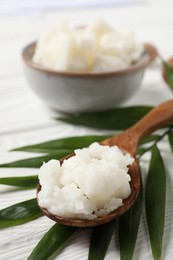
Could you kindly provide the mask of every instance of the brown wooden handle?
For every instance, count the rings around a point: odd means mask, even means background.
[[[130,135],[133,140],[135,141],[136,145],[138,144],[140,140],[146,136],[159,128],[163,126],[169,125],[169,124],[173,123],[173,100],[170,100],[158,106],[153,109],[146,115],[134,125],[126,131],[125,130],[126,134]]]

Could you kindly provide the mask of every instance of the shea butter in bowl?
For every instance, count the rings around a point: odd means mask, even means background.
[[[24,73],[29,84],[36,94],[51,107],[62,112],[73,113],[104,110],[112,108],[122,103],[130,98],[137,90],[141,83],[145,69],[151,60],[151,56],[147,46],[136,41],[134,32],[126,29],[114,29],[103,21],[98,21],[93,24],[83,27],[72,27],[66,22],[59,23],[49,31],[41,35],[37,42],[33,42],[23,49],[22,54],[24,65]]]

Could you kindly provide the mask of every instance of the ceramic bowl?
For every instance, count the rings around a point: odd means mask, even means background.
[[[37,95],[51,107],[62,112],[73,113],[106,110],[117,106],[130,98],[139,88],[141,84],[145,69],[149,63],[153,60],[153,56],[150,45],[145,45],[145,50],[140,60],[127,69],[119,71],[104,73],[87,74],[53,71],[33,62],[32,58],[36,45],[36,41],[24,47],[22,54],[24,65],[24,73],[30,86]]]

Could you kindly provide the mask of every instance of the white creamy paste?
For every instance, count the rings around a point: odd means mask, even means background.
[[[79,149],[75,150],[75,156],[63,161],[62,166],[58,160],[51,160],[41,166],[39,174],[39,179],[41,187],[41,191],[38,193],[39,205],[53,214],[60,216],[72,218],[93,219],[99,216],[105,215],[115,210],[123,205],[123,199],[127,198],[131,192],[130,183],[130,177],[128,173],[128,165],[132,164],[134,160],[128,153],[124,153],[117,147],[103,146],[97,143],[93,143],[87,148]]]

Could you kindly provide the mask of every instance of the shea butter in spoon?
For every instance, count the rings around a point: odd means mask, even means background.
[[[39,203],[40,206],[46,209],[53,214],[64,217],[87,219],[94,219],[100,216],[106,215],[123,205],[123,200],[129,196],[131,192],[130,184],[129,183],[131,179],[128,173],[128,165],[132,164],[134,160],[130,155],[130,154],[122,152],[118,147],[114,146],[113,147],[101,145],[97,143],[93,143],[87,148],[75,150],[75,155],[68,159],[64,160],[62,164],[57,160],[52,160],[42,165],[39,176],[39,181],[42,188],[38,195]]]

